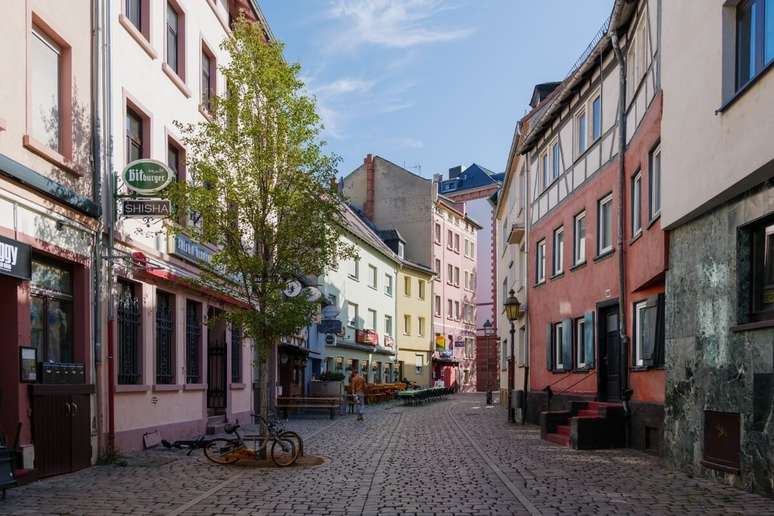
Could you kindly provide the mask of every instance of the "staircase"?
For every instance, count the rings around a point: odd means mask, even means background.
[[[209,416],[206,428],[206,434],[211,435],[220,434],[224,432],[224,428],[226,423],[226,419],[225,415]]]
[[[541,436],[543,440],[575,449],[591,449],[616,448],[625,446],[625,417],[622,403],[611,403],[591,401],[571,401],[569,410],[561,411],[542,412],[540,417],[541,427]]]

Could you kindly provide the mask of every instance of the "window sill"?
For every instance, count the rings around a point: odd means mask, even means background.
[[[233,383],[230,385],[230,389],[233,390],[244,390],[246,387],[247,386],[243,383]]]
[[[646,229],[650,229],[656,222],[660,220],[661,214],[660,210],[649,222],[646,228]]]
[[[730,98],[720,107],[715,111],[715,115],[724,113],[727,110],[740,98],[749,90],[765,75],[774,68],[774,60],[772,60],[757,74],[752,78],[743,86]]]
[[[156,52],[146,38],[124,14],[119,14],[119,22],[127,31],[132,37],[141,47],[152,60],[155,60],[158,56]]]
[[[353,280],[355,281],[359,281],[359,277],[351,275],[348,275],[348,278]]]
[[[640,240],[644,233],[642,229],[640,228],[629,242],[630,247],[632,245],[639,240]]]
[[[187,98],[191,98],[191,91],[186,85],[182,78],[166,63],[162,63],[162,70],[170,79],[173,83]]]
[[[152,387],[153,392],[175,391],[179,391],[183,386],[179,384],[154,384]]]
[[[587,264],[586,260],[583,261],[575,264],[570,267],[570,271],[575,271],[582,268]]]
[[[375,291],[377,290],[377,287],[372,285],[368,285],[368,289],[369,288]]]
[[[545,285],[546,281],[544,278],[543,280],[536,282],[534,285],[535,288],[540,287],[544,285]]]
[[[184,384],[183,387],[183,391],[202,391],[206,390],[207,386],[206,384],[199,383],[195,383],[193,384]]]
[[[584,373],[586,374],[592,372],[594,368],[593,366],[588,366],[584,365],[584,366],[577,367],[572,370],[573,373]]]
[[[552,280],[552,281],[560,279],[563,277],[564,277],[564,271],[562,271],[557,273],[553,274],[550,279]]]
[[[115,386],[115,393],[136,393],[147,392],[151,389],[151,385],[142,384],[138,385],[132,384],[119,384]]]
[[[613,256],[615,252],[614,248],[600,254],[593,258],[594,263],[595,262],[599,262],[604,260]]]
[[[771,320],[766,320],[747,323],[739,324],[730,328],[732,332],[737,333],[741,332],[757,330],[762,329],[767,329],[774,328],[774,319],[769,319]]]
[[[78,177],[82,177],[83,175],[73,162],[61,154],[49,148],[26,133],[23,137],[23,146],[30,151],[49,162],[69,173]]]
[[[214,117],[211,111],[206,108],[203,104],[199,104],[198,109],[200,113],[208,122],[212,122],[214,121]]]

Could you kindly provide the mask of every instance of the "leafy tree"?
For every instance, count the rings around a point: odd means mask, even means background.
[[[289,280],[305,276],[319,276],[354,251],[341,241],[343,206],[335,184],[337,158],[324,152],[320,134],[322,126],[315,110],[315,100],[303,94],[299,65],[287,63],[283,58],[283,45],[267,41],[257,25],[241,17],[235,24],[232,36],[221,44],[231,59],[218,70],[228,83],[227,94],[212,98],[205,121],[195,124],[177,124],[187,149],[187,179],[170,187],[168,194],[180,218],[194,222],[175,226],[175,231],[184,232],[197,241],[210,243],[215,251],[212,262],[195,281],[200,287],[225,293],[244,301],[245,305],[222,315],[253,341],[261,357],[261,412],[265,417],[273,396],[275,357],[279,339],[296,333],[308,324],[318,305],[304,294],[291,299],[282,294]]]

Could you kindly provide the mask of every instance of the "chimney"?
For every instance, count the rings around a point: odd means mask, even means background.
[[[449,179],[453,179],[457,177],[461,174],[462,170],[462,166],[461,165],[457,165],[448,169],[448,173]]]
[[[373,222],[374,219],[374,205],[375,189],[374,166],[373,158],[372,154],[368,154],[364,160],[364,162],[366,169],[366,199],[363,210],[366,217]]]
[[[435,183],[439,183],[444,180],[442,174],[433,174],[433,182]]]

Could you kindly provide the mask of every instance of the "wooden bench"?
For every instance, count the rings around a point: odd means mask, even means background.
[[[287,420],[289,409],[325,409],[330,411],[330,418],[334,420],[336,411],[340,406],[341,402],[340,398],[336,397],[285,397],[281,396],[277,398],[277,409],[282,410]]]

